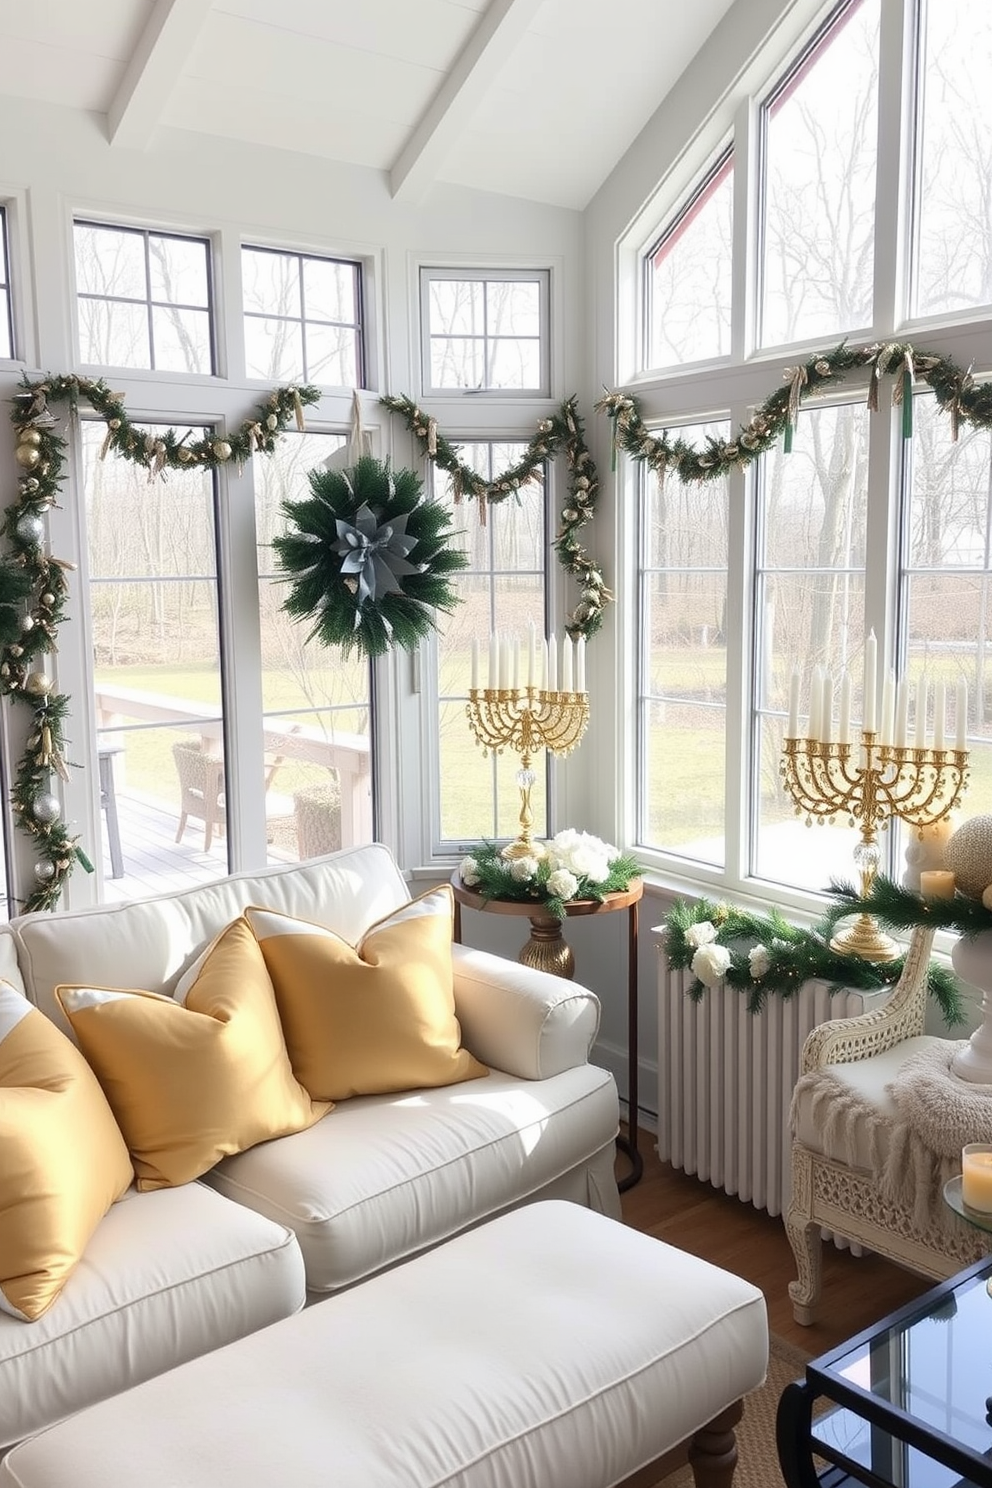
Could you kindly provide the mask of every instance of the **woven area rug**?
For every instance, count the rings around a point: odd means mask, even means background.
[[[738,1462],[734,1477],[734,1488],[785,1488],[779,1467],[775,1439],[776,1413],[780,1396],[787,1384],[802,1377],[805,1364],[811,1356],[772,1334],[767,1380],[762,1387],[747,1398],[743,1419],[736,1429],[738,1448]],[[691,1469],[687,1465],[659,1481],[658,1488],[692,1488],[693,1481]]]

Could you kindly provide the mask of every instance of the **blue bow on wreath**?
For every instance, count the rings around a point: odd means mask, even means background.
[[[407,556],[416,545],[418,539],[406,533],[408,514],[397,516],[380,525],[378,516],[366,502],[356,512],[354,524],[337,519],[335,524],[339,539],[331,545],[333,551],[344,555],[341,567],[342,575],[355,576],[352,582],[357,584],[357,598],[359,610],[366,600],[375,600],[387,593],[402,593],[401,576],[426,572],[427,565],[410,563]],[[360,625],[360,616],[356,612],[355,626]]]

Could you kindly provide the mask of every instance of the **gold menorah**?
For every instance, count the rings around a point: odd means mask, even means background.
[[[520,755],[521,765],[515,776],[521,795],[520,832],[515,842],[503,850],[507,859],[531,854],[533,815],[530,803],[531,790],[537,778],[531,768],[532,754],[543,747],[560,756],[569,754],[582,739],[589,717],[588,692],[547,690],[529,686],[513,688],[470,688],[467,712],[471,728],[484,753],[501,753],[507,748]]]
[[[881,743],[876,732],[863,730],[860,745],[809,738],[785,737],[781,773],[798,815],[806,814],[806,825],[832,823],[839,814],[848,814],[850,826],[860,825],[861,840],[852,854],[860,874],[862,896],[868,895],[881,857],[876,834],[896,816],[921,832],[949,814],[956,807],[968,784],[968,751],[961,748],[912,747]],[[883,933],[872,916],[860,913],[853,926],[831,939],[831,948],[877,961],[893,959],[900,952],[895,942]]]

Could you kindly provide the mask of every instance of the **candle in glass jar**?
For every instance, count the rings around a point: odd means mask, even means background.
[[[992,1145],[971,1142],[962,1148],[962,1198],[965,1206],[985,1214],[992,1214]]]

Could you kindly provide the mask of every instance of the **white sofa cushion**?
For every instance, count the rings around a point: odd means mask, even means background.
[[[766,1307],[757,1287],[690,1255],[570,1204],[538,1204],[482,1227],[339,1298],[75,1418],[15,1450],[0,1468],[3,1488],[264,1488],[334,1483],[339,1488],[483,1488],[512,1484],[525,1488],[599,1488],[626,1480],[686,1438],[764,1380],[768,1353]]]
[[[378,843],[310,862],[239,875],[144,901],[62,913],[24,916],[10,922],[19,947],[21,969],[28,997],[68,1033],[68,1024],[53,994],[57,984],[81,984],[110,987],[138,987],[171,995],[182,973],[216,936],[251,903],[323,923],[350,942],[359,940],[365,929],[411,897],[389,850]]]
[[[300,1310],[305,1300],[303,1265],[297,1242],[289,1230],[229,1201],[199,1183],[142,1194],[131,1191],[106,1214],[56,1302],[38,1321],[27,1324],[0,1313],[0,1453],[25,1436],[87,1406]]]
[[[356,1097],[343,1103],[311,1129],[224,1160],[204,1178],[222,1193],[295,1230],[305,1258],[308,1288],[315,1293],[344,1288],[529,1198],[579,1167],[602,1148],[611,1168],[619,1107],[612,1075],[586,1063],[542,1082],[524,1082],[493,1070],[488,1077],[458,1085],[392,1096]],[[582,1201],[616,1212],[608,1196],[582,1194]]]

